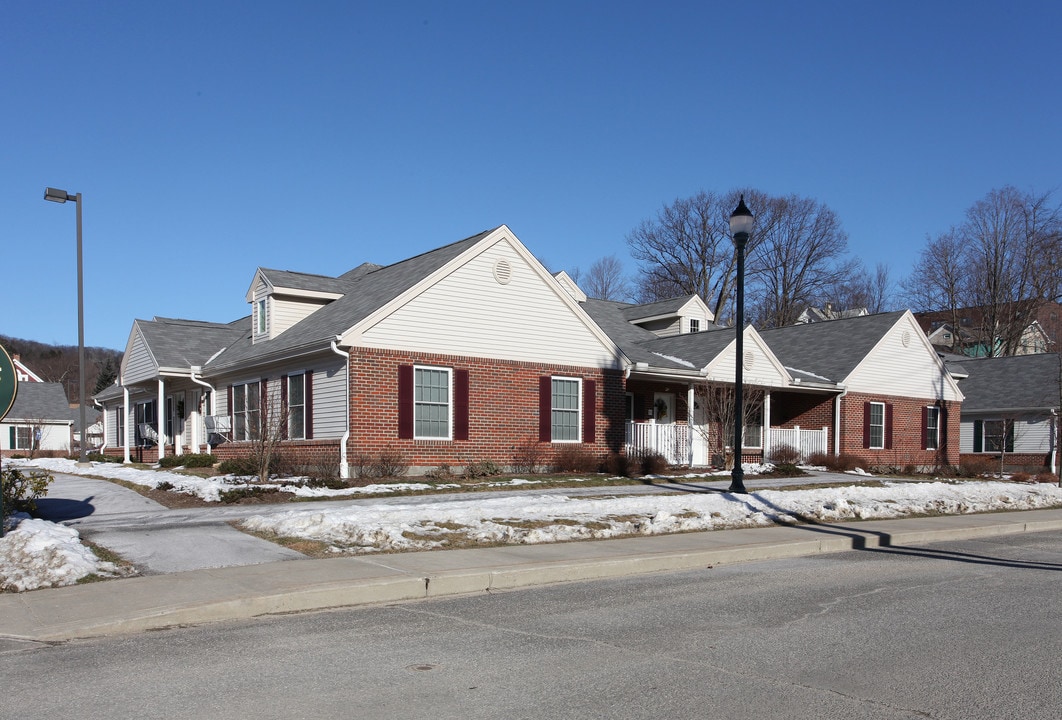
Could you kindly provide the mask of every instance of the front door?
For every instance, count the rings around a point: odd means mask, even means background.
[[[657,424],[669,424],[675,422],[675,395],[672,393],[659,393],[654,393],[653,416]]]

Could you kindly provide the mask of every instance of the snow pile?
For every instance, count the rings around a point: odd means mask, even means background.
[[[507,543],[541,543],[763,526],[786,523],[895,518],[918,514],[959,514],[1000,510],[1025,510],[1062,505],[1062,489],[1052,485],[1015,485],[1006,482],[889,483],[882,487],[848,487],[792,491],[761,491],[749,495],[713,494],[651,495],[581,498],[561,494],[451,501],[434,503],[299,510],[247,518],[240,525],[248,530],[329,543],[335,552],[357,553],[396,550],[422,550],[450,546]]]
[[[115,564],[101,560],[90,550],[80,543],[78,531],[43,520],[31,519],[22,519],[17,526],[0,539],[0,590],[16,592],[74,584],[83,577],[93,574],[104,576],[113,576],[123,574]]]

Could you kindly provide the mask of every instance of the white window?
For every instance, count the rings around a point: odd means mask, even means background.
[[[233,421],[233,439],[239,441],[257,440],[260,436],[261,424],[261,387],[259,381],[232,386],[233,405],[232,409]]]
[[[985,420],[983,424],[983,452],[997,453],[1004,452],[1013,452],[1014,446],[1014,425],[1012,420]]]
[[[13,449],[22,450],[33,450],[33,429],[29,426],[16,426],[13,430]]]
[[[266,299],[263,298],[257,301],[257,332],[263,335],[266,331]]]
[[[870,402],[870,408],[869,431],[870,449],[884,449],[885,427],[885,407],[884,403],[876,402]]]
[[[287,384],[287,406],[288,420],[287,437],[291,439],[305,439],[305,386],[306,376],[302,374],[288,376]]]
[[[689,333],[696,333],[700,331],[700,319],[689,319]]]
[[[556,442],[579,442],[581,425],[581,380],[577,378],[563,378],[553,377],[552,382],[551,420],[552,440]]]
[[[745,415],[743,426],[742,447],[755,448],[762,448],[763,430],[762,420],[763,414],[762,406]]]
[[[420,367],[414,366],[414,439],[451,439],[451,411],[452,403],[451,386],[451,368]]]
[[[926,428],[925,449],[930,450],[937,450],[939,447],[939,431],[940,407],[931,406],[926,408]]]

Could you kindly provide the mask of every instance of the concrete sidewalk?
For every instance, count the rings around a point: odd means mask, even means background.
[[[687,570],[748,561],[804,556],[866,548],[908,546],[945,541],[1062,529],[1062,508],[1019,512],[730,530],[603,541],[393,554],[314,560],[297,560],[132,578],[0,596],[0,637],[13,641],[54,641],[134,632],[179,625],[252,618],[261,615],[505,590],[562,582],[608,578],[655,572]]]

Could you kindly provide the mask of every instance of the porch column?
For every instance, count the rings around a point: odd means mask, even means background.
[[[769,390],[765,390],[763,406],[763,420],[762,424],[763,428],[762,451],[763,453],[762,462],[767,462],[770,453],[771,443],[771,394]]]
[[[157,439],[158,461],[164,457],[164,446],[166,441],[165,430],[166,419],[165,416],[165,391],[164,380],[160,377],[158,381],[157,416]]]
[[[123,461],[126,465],[131,462],[130,446],[129,442],[130,438],[129,418],[130,416],[130,398],[128,388],[123,385],[123,403],[122,410],[124,414],[122,425],[124,432],[124,457]]]
[[[687,422],[688,430],[687,465],[692,466],[694,458],[695,406],[695,384],[689,383],[687,390]]]

